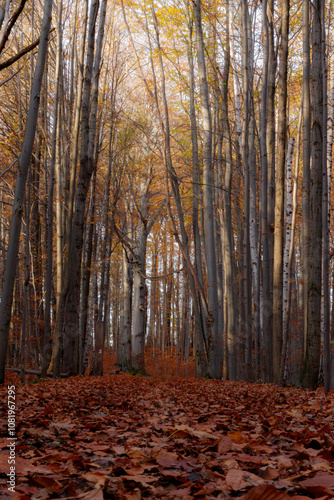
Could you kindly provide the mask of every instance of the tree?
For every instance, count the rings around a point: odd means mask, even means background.
[[[278,108],[277,139],[276,183],[275,192],[275,219],[274,242],[274,260],[273,283],[273,379],[275,383],[279,383],[280,377],[280,366],[282,345],[283,323],[283,260],[284,238],[284,185],[286,158],[287,126],[286,110],[287,104],[287,82],[288,60],[289,13],[290,4],[289,0],[282,0],[282,9],[281,36],[279,48],[279,61],[278,94],[279,103]]]
[[[71,228],[70,245],[64,271],[64,282],[57,312],[56,337],[54,360],[54,375],[59,377],[60,369],[61,340],[63,325],[65,321],[64,337],[65,341],[64,350],[64,370],[78,373],[79,367],[79,317],[78,313],[80,301],[80,274],[82,254],[84,221],[86,200],[91,178],[96,165],[94,156],[95,144],[98,86],[106,8],[106,0],[102,1],[101,7],[99,28],[94,59],[95,37],[95,27],[99,6],[99,0],[94,0],[90,8],[87,59],[85,73],[82,104],[81,129],[80,166],[75,198],[73,223]]]
[[[318,0],[314,4],[312,31],[312,54],[311,77],[312,109],[311,151],[312,155],[312,165],[310,181],[311,210],[310,235],[312,245],[309,255],[307,305],[307,323],[306,346],[304,361],[301,379],[302,386],[313,389],[317,386],[319,373],[321,341],[320,335],[321,329],[321,292],[322,232],[323,160],[323,107],[324,91],[323,87],[322,42],[322,2]]]
[[[31,91],[30,101],[25,133],[18,165],[18,170],[15,188],[15,195],[10,227],[10,232],[4,276],[2,293],[0,307],[0,384],[4,383],[6,356],[13,298],[13,294],[18,258],[19,243],[21,228],[23,203],[24,203],[26,180],[28,175],[35,135],[40,99],[40,95],[46,58],[51,20],[52,4],[51,0],[45,0],[44,5],[44,13],[42,25],[38,55]]]
[[[194,13],[196,34],[197,59],[200,84],[200,95],[201,111],[203,123],[203,194],[204,216],[204,229],[205,233],[204,238],[207,272],[208,302],[208,310],[206,319],[207,329],[209,368],[210,375],[214,378],[221,378],[222,362],[220,358],[222,338],[218,329],[217,263],[215,245],[215,235],[213,201],[213,183],[212,146],[212,131],[211,114],[209,100],[209,92],[207,79],[203,36],[201,14],[201,1],[197,0],[193,2],[194,8]]]

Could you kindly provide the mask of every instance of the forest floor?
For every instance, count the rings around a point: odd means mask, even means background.
[[[173,357],[166,364],[152,365],[158,376],[132,376],[128,374],[107,374],[102,377],[73,377],[63,380],[48,379],[23,385],[15,373],[8,373],[6,385],[15,385],[15,441],[8,436],[7,414],[8,386],[0,388],[0,498],[44,500],[48,498],[137,500],[142,498],[163,499],[216,499],[241,498],[245,500],[279,500],[315,498],[325,500],[334,498],[334,394],[325,395],[322,390],[306,391],[272,385],[172,377],[176,366],[179,373],[187,368],[179,366]],[[15,493],[8,491],[10,477],[8,460],[15,454]],[[190,363],[187,374],[191,376],[193,368]]]

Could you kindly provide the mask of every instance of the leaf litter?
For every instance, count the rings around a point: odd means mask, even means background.
[[[16,483],[15,494],[8,491],[8,478],[7,397],[6,388],[1,388],[0,453],[0,498],[44,500],[55,498],[135,500],[144,498],[169,499],[219,499],[240,498],[244,500],[300,500],[311,498],[326,500],[334,498],[334,433],[333,392],[328,396],[321,391],[305,391],[266,384],[262,385],[213,380],[185,379],[162,379],[150,377],[133,377],[127,374],[98,377],[74,377],[64,380],[46,380],[34,385],[16,384]]]

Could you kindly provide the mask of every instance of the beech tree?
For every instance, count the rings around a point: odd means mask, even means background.
[[[287,127],[286,113],[287,101],[287,74],[288,52],[289,20],[289,1],[283,0],[282,5],[281,40],[279,46],[279,61],[278,96],[279,100],[278,107],[277,134],[277,150],[275,198],[275,221],[274,244],[273,298],[273,379],[276,384],[280,379],[280,366],[282,345],[283,329],[283,265],[284,221],[284,184],[286,157]]]
[[[26,180],[28,175],[34,141],[39,108],[41,90],[45,65],[48,43],[51,20],[52,4],[51,0],[45,0],[43,21],[41,29],[41,38],[31,91],[30,101],[25,133],[20,156],[18,163],[18,169],[15,187],[15,194],[10,227],[10,231],[6,262],[5,266],[0,307],[0,383],[4,384],[6,355],[11,316],[11,311],[13,299],[13,293],[18,261],[18,256],[22,217],[22,210],[25,196]]]
[[[73,221],[70,231],[69,248],[64,273],[64,282],[59,301],[57,313],[56,338],[54,357],[54,376],[59,376],[60,370],[60,359],[63,323],[65,320],[64,343],[64,370],[77,373],[79,369],[79,317],[78,313],[80,301],[80,272],[83,242],[83,233],[86,199],[92,175],[95,167],[94,160],[97,102],[99,69],[100,65],[106,8],[106,1],[101,2],[100,22],[96,50],[94,59],[95,37],[95,28],[99,5],[98,0],[91,3],[90,9],[88,33],[88,47],[82,100],[80,165],[78,181],[75,194],[74,213]]]
[[[322,25],[323,21],[322,10],[322,2],[318,0],[314,5],[312,28],[312,53],[311,76],[312,113],[311,144],[312,166],[310,178],[310,214],[311,218],[310,227],[310,238],[312,242],[312,251],[310,248],[309,257],[307,303],[307,330],[305,354],[301,380],[303,386],[313,388],[317,387],[319,373],[321,338],[320,340],[321,324],[321,273],[322,251],[322,201],[323,189],[322,185],[323,171],[323,143],[324,139],[323,106],[324,98],[322,52],[323,48],[322,39]]]

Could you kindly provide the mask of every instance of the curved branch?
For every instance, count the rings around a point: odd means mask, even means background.
[[[34,42],[23,49],[18,53],[6,61],[2,63],[0,63],[0,71],[10,66],[26,54],[28,53],[36,47],[37,47],[40,41],[40,37],[34,41]]]
[[[27,0],[21,0],[19,7],[16,10],[12,16],[4,33],[2,39],[0,43],[0,53],[2,52],[9,37],[11,31],[18,18],[23,10],[24,7]]]

